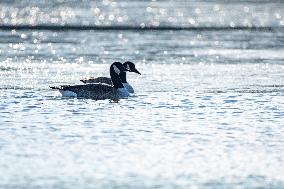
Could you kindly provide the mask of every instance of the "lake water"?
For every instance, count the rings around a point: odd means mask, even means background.
[[[23,1],[19,3],[11,1],[0,2],[0,113],[0,188],[162,188],[284,188],[284,28],[284,4],[280,1],[234,1],[227,3],[216,1],[104,1],[95,3],[91,1]],[[59,92],[48,87],[63,84],[80,84],[79,79],[87,77],[108,76],[111,62],[132,60],[142,75],[128,73],[128,80],[135,90],[135,95],[115,103],[109,100],[96,101],[88,99],[62,98]],[[56,26],[56,29],[6,29],[6,25],[10,26],[33,25]],[[147,26],[155,28],[151,30],[138,30]],[[91,26],[98,29],[87,30],[85,26]],[[68,24],[79,28],[68,29]],[[172,30],[161,29],[164,25]],[[106,26],[112,29],[99,29]],[[185,29],[174,30],[181,26]],[[114,27],[124,26],[119,30]]]

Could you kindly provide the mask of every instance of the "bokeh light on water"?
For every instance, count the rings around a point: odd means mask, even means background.
[[[267,0],[261,1],[213,1],[189,1],[185,0],[177,1],[136,1],[121,0],[117,1],[111,0],[96,1],[82,0],[55,0],[47,1],[43,0],[29,1],[25,0],[21,1],[8,1],[1,1],[0,14],[0,24],[10,24],[17,25],[24,24],[35,25],[39,24],[56,25],[64,25],[68,24],[81,25],[114,26],[121,25],[142,26],[176,26],[180,27],[195,26],[209,26],[214,27],[223,26],[227,27],[244,26],[283,26],[284,6],[281,1],[271,1]]]

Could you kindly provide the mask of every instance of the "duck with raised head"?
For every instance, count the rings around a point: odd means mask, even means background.
[[[87,84],[90,83],[104,83],[109,85],[113,85],[111,78],[105,77],[99,77],[95,78],[92,78],[79,80],[82,82]],[[122,83],[129,93],[134,93],[134,90],[132,86],[127,82],[126,77],[126,72],[121,72],[119,75],[122,82]],[[123,65],[125,68],[129,70],[129,72],[133,72],[141,75],[141,73],[136,69],[135,64],[129,61],[126,61]]]
[[[95,83],[83,85],[65,85],[54,87],[49,87],[53,89],[58,89],[62,96],[66,97],[70,97],[87,98],[98,100],[109,99],[118,99],[126,97],[130,96],[129,95],[129,93],[123,85],[122,83],[119,75],[123,72],[125,72],[129,70],[123,66],[122,63],[118,62],[114,62],[110,67],[110,76],[113,86],[102,83]]]

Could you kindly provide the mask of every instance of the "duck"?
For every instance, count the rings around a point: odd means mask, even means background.
[[[80,81],[86,84],[93,83],[104,83],[109,85],[113,85],[111,78],[107,77],[96,77],[98,78],[81,79]],[[132,86],[127,82],[126,77],[126,72],[121,72],[119,75],[122,82],[122,83],[126,89],[129,93],[134,93],[134,90]],[[141,75],[141,73],[136,69],[135,64],[129,61],[127,61],[123,63],[123,66],[129,70],[129,72],[133,72],[138,74]]]
[[[110,99],[117,100],[121,98],[125,98],[129,96],[129,93],[123,85],[119,75],[123,72],[129,71],[128,69],[124,67],[122,63],[119,62],[115,62],[111,64],[110,69],[110,78],[112,82],[112,86],[105,83],[94,83],[79,85],[69,85],[53,86],[49,88],[53,89],[57,89],[61,93],[63,97],[68,97],[87,98],[91,99],[98,100]]]

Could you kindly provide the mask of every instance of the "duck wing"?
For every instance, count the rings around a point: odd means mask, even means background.
[[[105,77],[99,77],[95,78],[81,79],[80,81],[87,84],[88,83],[104,83],[109,85],[113,85],[111,78]]]

